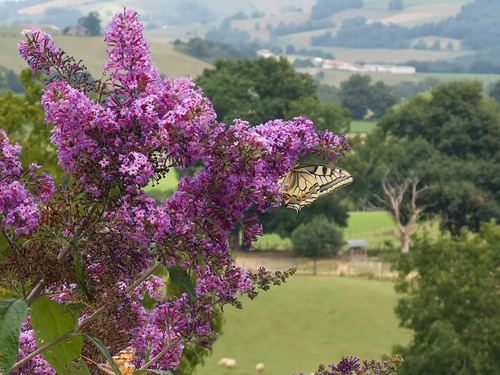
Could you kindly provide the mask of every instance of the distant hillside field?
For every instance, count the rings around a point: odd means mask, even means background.
[[[103,63],[107,60],[106,45],[104,41],[104,36],[90,37],[75,37],[60,35],[53,35],[56,45],[71,55],[77,60],[82,59],[84,64],[95,78],[100,78],[103,70]],[[153,62],[159,69],[160,73],[169,77],[196,76],[202,73],[203,69],[212,66],[202,61],[178,52],[174,50],[172,45],[156,43],[151,43],[152,58]],[[23,37],[20,35],[16,35],[19,28],[15,28],[16,32],[14,35],[9,35],[0,37],[0,48],[3,52],[0,56],[0,65],[12,69],[18,73],[23,69],[28,67],[27,63],[20,57],[17,48],[17,43]]]
[[[53,0],[44,3],[24,8],[18,11],[18,14],[23,15],[30,15],[41,14],[46,10],[52,8],[59,8],[64,7],[71,6],[75,7],[83,5],[87,3],[92,3],[98,0]]]

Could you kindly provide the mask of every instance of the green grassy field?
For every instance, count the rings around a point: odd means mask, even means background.
[[[320,362],[327,364],[339,361],[344,355],[353,355],[365,359],[375,359],[380,360],[386,355],[390,355],[394,344],[408,344],[412,332],[398,327],[398,323],[393,310],[397,299],[391,282],[354,277],[317,276],[295,275],[284,286],[272,288],[270,292],[262,293],[253,301],[244,300],[244,310],[237,310],[228,306],[224,314],[225,322],[221,338],[215,343],[212,356],[208,359],[204,367],[197,370],[196,374],[201,375],[230,374],[235,375],[256,374],[255,365],[261,361],[266,367],[265,373],[276,375],[297,373],[301,372],[312,373]],[[224,357],[236,359],[236,367],[231,370],[217,366],[217,362]]]
[[[351,132],[354,133],[366,133],[371,131],[375,128],[376,124],[376,121],[370,121],[352,120],[351,123]]]
[[[367,241],[369,247],[372,248],[381,245],[386,241],[396,242],[397,238],[393,235],[397,234],[396,226],[392,218],[387,213],[381,212],[366,212],[353,211],[349,212],[348,225],[344,230],[344,239],[347,240],[363,239]]]
[[[348,225],[344,230],[344,240],[348,240],[363,239],[367,241],[369,248],[374,248],[380,246],[386,241],[390,241],[396,244],[399,242],[395,236],[397,233],[395,224],[391,217],[387,214],[382,212],[365,212],[349,211]],[[266,234],[254,244],[255,249],[262,250],[291,250],[293,246],[289,238],[283,239],[272,232],[271,234]]]

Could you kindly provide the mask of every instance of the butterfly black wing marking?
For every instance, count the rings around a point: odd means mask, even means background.
[[[285,205],[296,210],[298,215],[303,207],[313,202],[319,197],[330,193],[343,186],[350,184],[353,180],[352,176],[347,170],[336,167],[331,167],[324,165],[306,165],[293,168],[280,182],[283,186],[283,197],[285,201]]]

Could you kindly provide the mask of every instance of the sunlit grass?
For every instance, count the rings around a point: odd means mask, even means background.
[[[368,121],[356,120],[352,120],[351,123],[351,132],[354,133],[367,133],[371,131],[375,128],[376,124],[376,121]]]
[[[215,343],[212,355],[204,367],[197,370],[196,374],[201,375],[230,374],[234,375],[255,374],[255,364],[260,362],[264,363],[268,374],[289,374],[302,372],[311,373],[315,370],[320,362],[326,364],[339,361],[344,355],[353,355],[365,359],[382,359],[384,355],[390,355],[394,344],[407,344],[410,338],[410,331],[400,328],[393,310],[397,299],[392,282],[353,277],[294,275],[284,286],[272,288],[270,292],[262,293],[253,301],[244,300],[244,310],[237,310],[231,307],[227,307],[224,314],[225,322],[221,338]],[[224,357],[236,359],[236,368],[229,370],[217,366],[217,362]]]

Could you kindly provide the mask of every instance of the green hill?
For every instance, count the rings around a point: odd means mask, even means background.
[[[78,60],[83,59],[84,64],[95,78],[101,77],[103,64],[107,59],[106,46],[103,36],[93,37],[74,37],[54,34],[53,36],[56,44]],[[210,68],[209,64],[186,55],[175,51],[172,45],[156,43],[151,43],[152,58],[153,62],[158,68],[161,73],[169,77],[196,76],[200,74],[206,68]],[[29,65],[20,57],[17,49],[17,43],[23,37],[19,34],[20,28],[4,28],[1,29],[0,46],[2,53],[0,56],[0,65],[12,69],[18,73]]]

